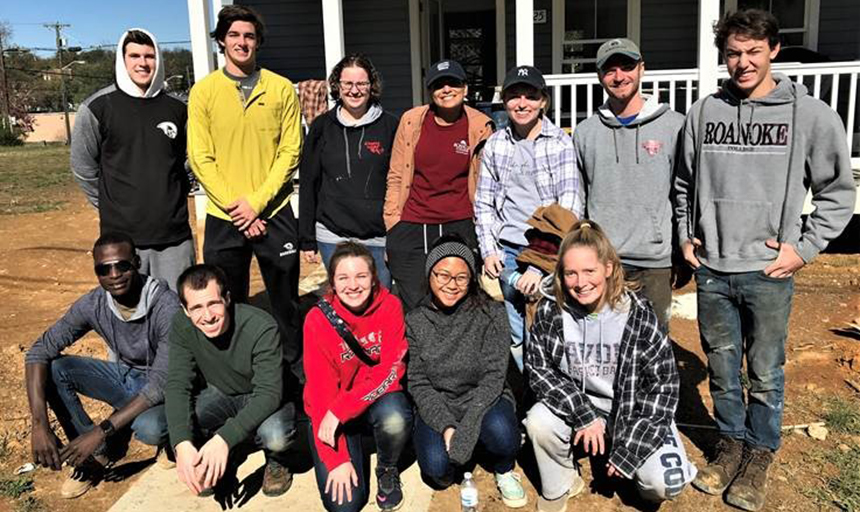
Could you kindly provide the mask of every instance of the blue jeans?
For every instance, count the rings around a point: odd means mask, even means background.
[[[781,279],[768,277],[762,272],[722,273],[701,266],[696,272],[699,329],[703,347],[708,358],[711,392],[717,425],[723,435],[742,440],[752,446],[775,450],[779,448],[784,400],[784,382],[785,344],[794,287],[793,278]],[[740,375],[744,356],[746,360],[750,386],[745,404]]]
[[[69,355],[59,357],[51,361],[47,397],[50,406],[57,417],[67,436],[70,440],[93,429],[93,422],[82,406],[79,394],[107,403],[115,409],[121,409],[134,399],[147,382],[146,372],[132,368],[122,362],[114,362],[85,357]],[[134,419],[131,428],[136,438],[144,444],[156,446],[167,443],[167,424],[163,404],[149,408]]]
[[[478,442],[491,456],[493,471],[500,474],[510,471],[514,468],[516,456],[521,444],[519,425],[512,405],[506,398],[499,398],[486,412],[482,421]],[[442,434],[429,427],[419,416],[415,420],[414,442],[418,463],[423,474],[439,487],[446,487],[453,483],[456,469],[449,459]]]
[[[362,435],[370,431],[373,435],[376,446],[378,467],[396,467],[409,438],[413,420],[412,407],[404,392],[397,391],[385,394],[374,402],[363,415],[342,426],[346,439],[351,461],[358,477],[358,485],[352,489],[352,501],[339,505],[331,499],[331,494],[324,493],[329,472],[317,454],[314,441],[315,432],[310,432],[310,443],[318,489],[325,509],[330,512],[343,512],[360,511],[366,505],[369,495],[369,480],[366,474],[365,460],[361,441]]]
[[[385,247],[365,246],[373,257],[376,264],[378,276],[381,284],[390,290],[392,285],[392,278],[385,259]],[[318,249],[324,264],[327,269],[329,262],[333,254],[337,244],[317,242]]]
[[[508,282],[513,272],[518,272],[518,265],[516,258],[526,247],[502,243],[504,268],[499,277],[500,286],[503,294],[505,306],[511,331],[511,351],[519,371],[523,372],[523,343],[528,341],[528,334],[525,324],[525,312],[526,300],[523,294]]]
[[[253,441],[255,446],[263,449],[267,460],[272,459],[285,466],[290,466],[286,454],[296,438],[295,417],[295,406],[293,402],[284,402],[280,408],[273,413],[257,427]],[[212,386],[208,386],[200,392],[196,399],[195,414],[201,435],[208,439],[231,418],[235,417],[241,409],[245,407],[252,397],[251,393],[233,396],[226,394]]]

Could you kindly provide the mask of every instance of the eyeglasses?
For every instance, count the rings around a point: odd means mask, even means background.
[[[464,288],[469,285],[470,279],[469,274],[458,274],[456,277],[446,272],[441,272],[431,271],[432,274],[440,286],[445,286],[453,280],[459,288]]]
[[[110,275],[112,270],[115,268],[118,273],[122,274],[130,271],[135,268],[134,264],[130,261],[126,260],[119,260],[119,261],[97,264],[94,268],[96,274],[102,277]]]
[[[353,87],[357,88],[361,92],[367,91],[370,86],[370,81],[351,82],[353,81],[340,81],[339,84],[341,89],[345,91],[350,91]]]

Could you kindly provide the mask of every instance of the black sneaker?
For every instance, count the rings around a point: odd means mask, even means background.
[[[716,448],[716,455],[713,461],[699,472],[691,484],[701,491],[713,495],[720,495],[730,485],[742,467],[744,459],[744,442],[724,436],[718,442]]]
[[[752,512],[760,510],[764,505],[766,493],[767,471],[774,459],[774,454],[767,448],[755,448],[747,446],[745,452],[745,464],[730,487],[726,496],[726,501],[733,506]]]
[[[378,487],[376,502],[379,509],[385,511],[393,511],[397,510],[402,506],[403,500],[403,494],[401,488],[401,483],[397,467],[385,467],[377,466],[376,472]]]

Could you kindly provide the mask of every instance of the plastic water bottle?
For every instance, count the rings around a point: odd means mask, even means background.
[[[470,472],[466,472],[460,487],[461,511],[464,512],[477,512],[479,499],[478,490]]]

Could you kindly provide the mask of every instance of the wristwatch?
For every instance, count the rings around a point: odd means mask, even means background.
[[[99,426],[103,432],[106,437],[110,437],[115,433],[116,429],[112,423],[109,419],[106,419],[100,423]]]

